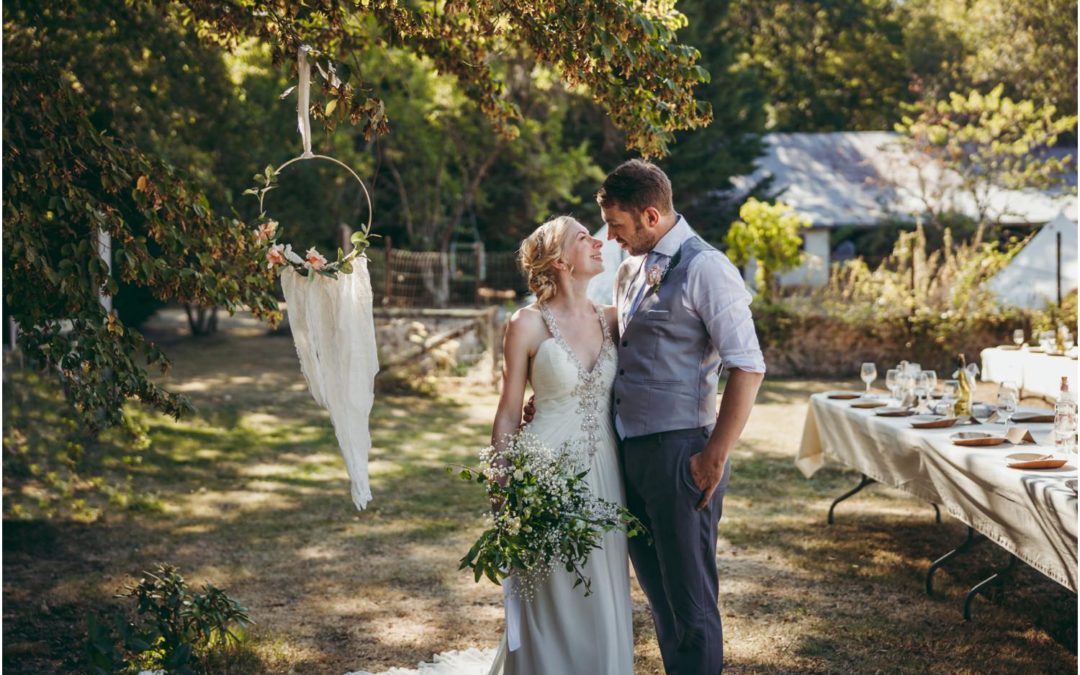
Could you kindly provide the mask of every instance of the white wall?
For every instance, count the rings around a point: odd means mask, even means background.
[[[828,284],[830,258],[829,229],[810,229],[802,233],[805,257],[803,263],[797,268],[780,275],[780,285],[785,287],[798,286],[818,288]],[[744,270],[744,278],[749,286],[753,287],[756,270],[756,261],[751,260]]]

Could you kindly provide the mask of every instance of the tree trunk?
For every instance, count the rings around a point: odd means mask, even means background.
[[[216,307],[196,307],[189,305],[185,305],[185,311],[187,316],[189,328],[194,336],[204,336],[216,333],[218,328],[218,311]]]

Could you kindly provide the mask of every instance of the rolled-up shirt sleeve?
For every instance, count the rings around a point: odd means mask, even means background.
[[[705,326],[713,345],[719,354],[723,368],[765,373],[766,366],[759,344],[750,308],[752,298],[737,268],[721,251],[708,251],[700,254],[692,262],[688,275],[686,297],[692,310],[699,316]]]

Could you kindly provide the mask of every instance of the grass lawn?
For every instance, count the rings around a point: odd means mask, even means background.
[[[339,673],[407,666],[443,650],[495,646],[502,631],[501,591],[456,569],[458,560],[481,529],[482,494],[443,471],[448,464],[470,462],[488,435],[497,397],[490,387],[466,380],[444,380],[436,397],[379,395],[371,420],[374,444],[370,466],[374,498],[366,512],[355,512],[329,420],[307,393],[290,339],[251,330],[200,340],[178,341],[166,347],[176,365],[163,382],[193,398],[199,414],[180,422],[139,412],[150,444],[140,451],[119,434],[56,458],[67,435],[44,431],[65,421],[53,391],[27,372],[7,367],[4,388],[3,667],[9,673],[79,672],[87,614],[123,604],[114,594],[159,560],[173,563],[197,586],[211,581],[247,607],[257,624],[247,632],[240,672]],[[1005,553],[988,543],[937,574],[937,598],[924,595],[923,578],[928,562],[961,542],[966,529],[954,520],[935,525],[930,506],[876,485],[839,507],[836,526],[824,524],[829,501],[858,482],[858,475],[832,464],[808,481],[793,466],[809,394],[836,384],[817,381],[767,381],[737,453],[720,532],[721,605],[729,672],[1076,673],[1076,596],[1026,567],[999,598],[975,602],[975,621],[965,625],[960,612],[964,592],[1007,560]],[[662,672],[644,597],[634,584],[634,608],[637,673]]]

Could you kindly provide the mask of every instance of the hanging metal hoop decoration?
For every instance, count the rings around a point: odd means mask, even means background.
[[[368,219],[363,231],[365,237],[370,235],[370,231],[372,226],[373,208],[371,197],[365,184],[356,172],[349,166],[339,160],[329,156],[317,154],[299,155],[298,156],[283,163],[274,170],[274,174],[280,174],[287,167],[297,162],[305,160],[323,160],[331,162],[345,169],[359,184],[363,191],[368,209]]]
[[[335,158],[326,155],[314,154],[311,150],[311,129],[309,113],[310,95],[310,67],[307,61],[308,46],[304,45],[299,48],[298,61],[299,79],[297,113],[298,125],[303,144],[303,153],[275,167],[269,166],[255,179],[263,181],[262,186],[247,190],[244,194],[253,194],[259,198],[260,218],[265,220],[259,227],[258,236],[261,241],[271,243],[266,255],[269,268],[291,266],[302,275],[314,272],[333,278],[339,273],[352,273],[352,260],[363,255],[370,242],[371,232],[373,221],[373,203],[366,185],[353,168]],[[313,247],[302,257],[292,250],[291,245],[277,243],[278,223],[265,217],[264,202],[266,194],[275,187],[274,183],[278,175],[291,165],[304,160],[322,160],[330,162],[346,170],[359,184],[364,194],[368,211],[368,218],[363,230],[352,235],[353,250],[346,256],[339,247],[336,261],[330,262]]]

